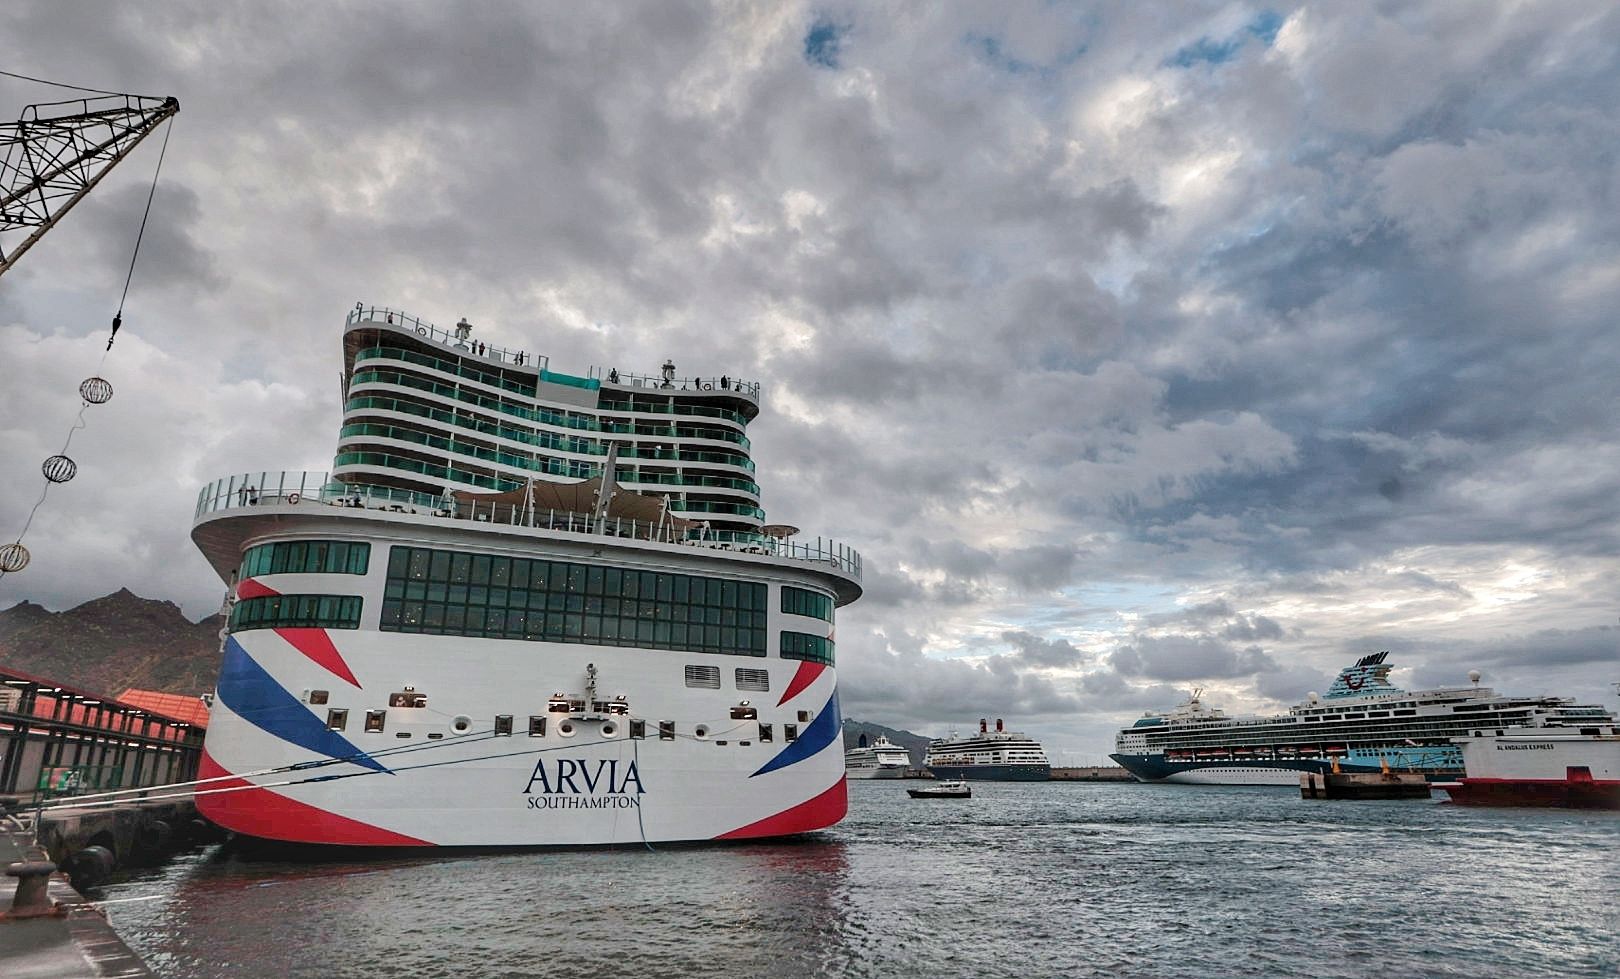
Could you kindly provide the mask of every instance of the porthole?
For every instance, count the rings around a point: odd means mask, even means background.
[[[603,737],[611,738],[616,736],[618,732],[617,726],[611,722],[606,722],[602,724],[600,731]]]
[[[452,720],[451,727],[452,732],[456,734],[465,734],[470,731],[472,724],[470,717],[464,716],[457,716]]]
[[[564,737],[572,737],[576,733],[576,729],[574,725],[571,721],[564,721],[558,725],[557,729],[559,734]]]
[[[705,725],[699,725],[694,728],[694,736],[699,739],[707,739],[709,731],[708,727]]]

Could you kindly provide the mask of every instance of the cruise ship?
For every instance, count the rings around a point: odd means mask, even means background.
[[[964,779],[998,781],[1044,781],[1050,779],[1050,764],[1041,744],[1023,734],[1005,731],[1002,719],[996,719],[994,732],[988,729],[987,720],[980,719],[978,734],[965,737],[952,736],[930,741],[924,767],[936,778],[955,780]]]
[[[195,802],[205,816],[242,836],[295,843],[398,847],[604,845],[777,837],[824,829],[845,816],[847,795],[834,655],[834,611],[861,596],[861,557],[854,549],[765,520],[746,428],[760,411],[759,385],[728,376],[680,376],[669,360],[651,375],[595,367],[577,375],[554,370],[545,356],[483,343],[464,319],[448,332],[396,309],[356,306],[341,332],[343,413],[332,471],[239,473],[209,483],[198,495],[191,538],[230,590],[230,612]]]
[[[902,778],[912,765],[907,749],[888,740],[886,736],[880,735],[869,744],[863,734],[859,744],[845,753],[845,766],[848,777],[856,779],[885,779]]]
[[[1185,703],[1168,712],[1150,712],[1116,734],[1116,752],[1109,756],[1143,782],[1297,785],[1300,773],[1329,771],[1336,761],[1343,772],[1380,772],[1386,763],[1392,769],[1423,772],[1432,778],[1457,776],[1463,769],[1462,753],[1454,740],[1484,728],[1509,728],[1527,723],[1534,715],[1573,725],[1614,722],[1611,714],[1599,705],[1578,705],[1566,698],[1506,696],[1479,686],[1480,673],[1470,671],[1471,686],[1407,692],[1391,684],[1387,651],[1366,655],[1340,672],[1324,698],[1313,692],[1283,715],[1231,717],[1202,703],[1199,690]]]

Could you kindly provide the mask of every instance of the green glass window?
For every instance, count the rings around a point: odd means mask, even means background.
[[[783,586],[781,590],[781,612],[809,616],[832,622],[834,617],[833,612],[834,606],[831,598],[821,593],[791,586]]]
[[[780,651],[782,658],[820,663],[830,666],[834,665],[834,644],[832,640],[818,636],[784,630],[781,634],[781,642]]]
[[[239,578],[254,577],[267,574],[296,573],[335,573],[364,575],[368,572],[370,544],[365,542],[333,541],[279,541],[253,547],[245,552],[239,571]]]
[[[386,631],[656,648],[762,657],[766,655],[765,606],[768,588],[761,583],[567,562],[501,557],[395,545],[390,553],[379,628]]]
[[[232,607],[228,628],[232,633],[256,629],[287,628],[321,628],[358,629],[363,600],[357,596],[293,594],[255,597],[239,601]]]

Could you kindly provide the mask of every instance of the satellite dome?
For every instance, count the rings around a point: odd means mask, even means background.
[[[1467,677],[1471,683],[1478,684],[1482,677],[1481,671],[1473,669],[1468,672]]]
[[[1314,704],[1319,702],[1320,697],[1317,691],[1312,691],[1308,693],[1306,698],[1307,702]]]

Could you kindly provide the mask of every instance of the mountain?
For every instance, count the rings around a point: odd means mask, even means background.
[[[906,748],[911,758],[913,767],[922,767],[930,739],[907,731],[895,729],[872,723],[849,719],[845,719],[843,725],[843,737],[846,750],[857,747],[861,736],[865,734],[869,743],[881,735],[885,736],[892,742]]]
[[[131,687],[194,695],[212,692],[219,668],[219,632],[225,620],[218,613],[193,624],[173,602],[141,598],[126,588],[57,614],[27,600],[0,612],[0,668],[10,668],[89,692],[112,697]]]

